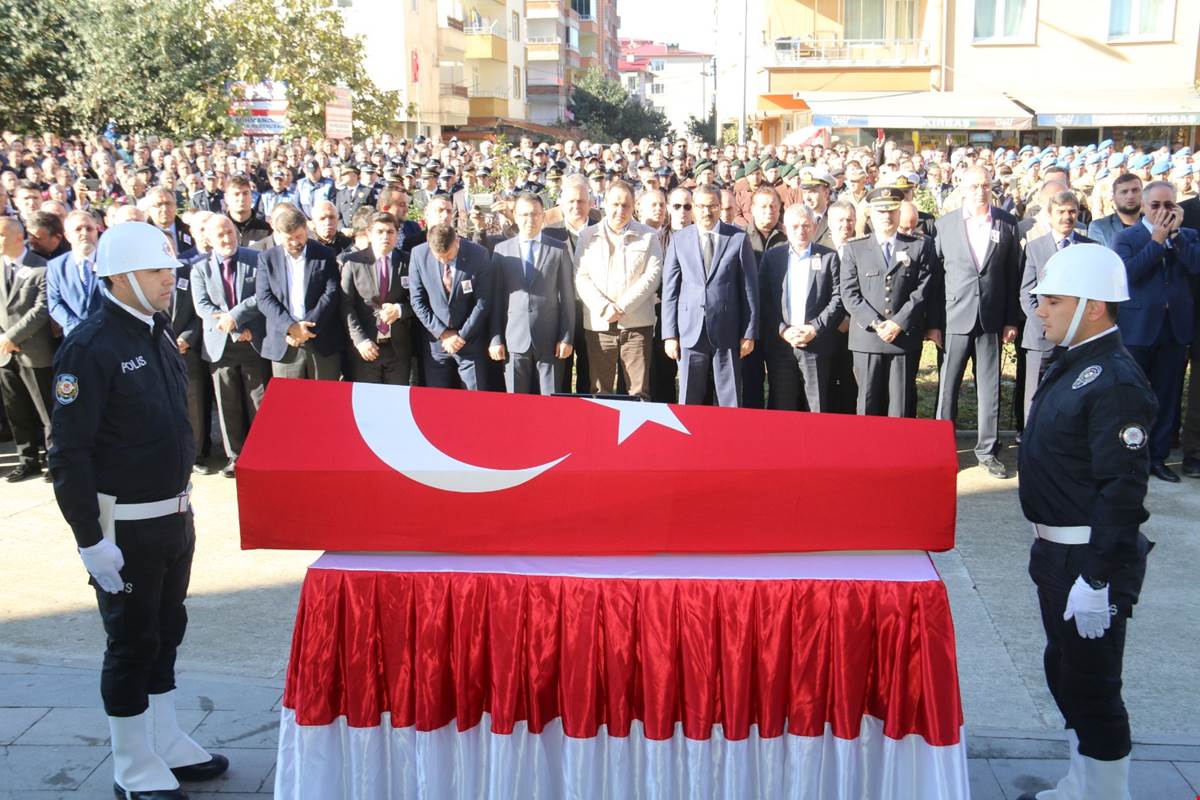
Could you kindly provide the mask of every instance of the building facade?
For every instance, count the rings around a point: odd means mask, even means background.
[[[743,85],[751,132],[763,141],[776,142],[812,124],[827,126],[836,135],[856,139],[873,138],[880,128],[891,138],[925,137],[938,143],[1024,144],[1051,141],[1074,143],[1102,139],[1195,143],[1200,107],[1194,87],[1200,75],[1200,2],[1192,0],[1102,0],[1087,6],[1071,0],[761,0],[744,10],[720,3],[718,24],[723,30],[742,31],[742,13],[748,18],[745,61],[741,35],[718,37],[718,117],[726,123],[741,117]]]
[[[548,125],[572,121],[568,103],[574,75],[594,66],[603,70],[606,76],[617,79],[619,51],[617,35],[619,23],[615,0],[525,0],[526,10],[528,54],[528,119],[533,122]]]
[[[713,60],[712,54],[684,50],[673,44],[664,44],[643,40],[621,39],[622,60],[629,64],[646,68],[649,72],[646,102],[663,112],[676,134],[685,135],[689,117],[708,118],[715,91]]]

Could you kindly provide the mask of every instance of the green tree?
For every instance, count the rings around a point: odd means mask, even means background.
[[[574,83],[570,104],[575,123],[584,129],[590,139],[601,141],[616,141],[626,138],[636,139],[642,137],[658,138],[669,132],[669,124],[661,111],[644,106],[617,82],[606,77],[600,68],[593,67],[577,77]]]
[[[124,129],[182,134],[193,131],[228,132],[229,126],[223,83],[225,65],[232,61],[233,51],[230,41],[211,25],[212,7],[204,0],[78,0],[74,13],[74,32],[63,60],[74,60],[79,75],[72,81],[66,98],[74,121],[79,130],[96,130],[112,117]]]
[[[70,116],[65,100],[69,85],[75,76],[76,64],[63,56],[71,29],[70,4],[57,0],[0,0],[0,98],[0,119],[5,127],[21,132],[62,131],[69,127]]]
[[[689,135],[704,141],[710,141],[714,135],[716,127],[716,108],[714,100],[707,118],[702,119],[690,114],[687,123],[687,130]]]
[[[364,45],[361,39],[346,36],[341,15],[329,0],[234,0],[216,12],[216,24],[236,47],[227,75],[227,80],[253,82],[267,80],[286,81],[288,85],[289,121],[295,132],[320,135],[324,129],[324,105],[332,96],[331,87],[340,83],[352,91],[355,136],[363,136],[395,125],[400,105],[399,92],[379,90],[366,74]]]

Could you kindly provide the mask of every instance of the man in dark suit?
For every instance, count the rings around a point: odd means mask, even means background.
[[[409,206],[409,194],[401,188],[388,187],[380,191],[377,201],[378,212],[391,214],[400,224],[397,238],[396,249],[400,251],[407,257],[414,248],[425,241],[425,233],[417,222],[407,218]]]
[[[195,462],[192,469],[199,474],[211,474],[212,470],[202,462],[207,427],[204,416],[205,396],[208,380],[208,371],[203,361],[200,343],[201,335],[201,322],[195,311],[192,292],[191,271],[191,258],[181,259],[167,312],[177,347],[186,366],[188,379],[187,394],[188,418],[192,429],[195,448]],[[166,230],[162,231],[170,240],[171,234]],[[194,247],[190,252],[195,255]]]
[[[1018,317],[1017,295],[1020,272],[1020,244],[1014,216],[990,204],[990,178],[982,168],[966,169],[958,186],[964,205],[940,218],[936,223],[935,250],[938,266],[935,292],[939,302],[930,307],[930,328],[944,330],[944,357],[939,380],[938,419],[956,420],[959,394],[968,358],[973,358],[978,405],[978,433],[975,453],[980,464],[994,477],[1007,478],[1007,468],[996,458],[1000,415],[1000,369],[1002,344],[1016,341]]]
[[[47,293],[50,316],[62,328],[64,335],[69,335],[76,326],[101,306],[100,281],[95,275],[96,253],[99,231],[95,218],[87,211],[74,211],[68,214],[64,227],[67,239],[72,249],[67,253],[49,262],[47,272]]]
[[[902,191],[891,187],[879,187],[868,194],[873,234],[846,242],[841,253],[841,298],[851,321],[849,339],[858,390],[857,409],[859,414],[914,418],[916,411],[916,377],[924,337],[933,333],[925,323],[934,270],[932,241],[927,237],[913,237],[897,233]]]
[[[593,207],[590,188],[587,179],[581,175],[571,175],[564,178],[557,207],[546,212],[543,237],[560,240],[565,246],[568,254],[576,265],[575,249],[579,234],[583,229],[600,221],[602,214],[599,209]],[[575,377],[575,389],[579,392],[587,392],[590,382],[583,324],[584,312],[581,301],[576,299],[575,324],[573,356],[565,360],[559,391],[569,394],[572,390],[572,373]]]
[[[163,187],[154,187],[147,191],[145,199],[148,206],[148,221],[164,232],[173,243],[178,258],[184,262],[190,261],[197,253],[196,243],[187,225],[178,216],[175,193]]]
[[[493,360],[505,362],[505,385],[508,392],[552,394],[558,391],[565,360],[572,356],[575,328],[575,297],[573,281],[573,262],[563,243],[543,235],[542,223],[544,210],[541,198],[533,194],[520,194],[516,200],[513,213],[519,234],[498,244],[492,256],[496,301],[491,313],[491,342],[488,353]]]
[[[0,399],[11,427],[19,461],[6,477],[8,482],[18,482],[42,473],[39,445],[49,441],[54,345],[51,335],[46,286],[46,261],[27,248],[21,225],[15,218],[0,217]]]
[[[412,347],[410,321],[414,316],[410,302],[408,261],[404,254],[395,249],[398,227],[397,220],[388,213],[377,213],[372,216],[368,229],[369,247],[349,254],[344,260],[341,276],[341,311],[353,348],[349,355],[350,379],[359,382],[409,385]]]
[[[1142,180],[1134,173],[1123,173],[1112,180],[1112,193],[1115,210],[1112,214],[1093,220],[1088,227],[1087,234],[1090,239],[1112,248],[1119,233],[1129,227],[1138,224],[1142,215]],[[1183,225],[1187,226],[1186,216]]]
[[[769,384],[770,409],[828,412],[834,350],[838,346],[837,329],[845,314],[839,290],[840,262],[835,251],[813,243],[811,238],[815,226],[812,211],[802,204],[795,204],[785,212],[782,223],[789,245],[772,248],[764,254],[760,268],[762,331],[761,344],[765,351]]]
[[[665,352],[680,363],[680,402],[691,404],[703,403],[711,379],[720,406],[735,407],[741,404],[741,360],[753,351],[759,327],[757,262],[745,231],[719,221],[720,192],[710,187],[699,187],[693,195],[696,223],[674,234],[664,260],[662,290],[662,324]]]
[[[202,323],[201,353],[211,372],[227,463],[221,473],[227,477],[234,477],[234,467],[263,396],[270,373],[268,363],[260,354],[265,331],[265,319],[258,309],[255,291],[259,251],[239,246],[236,225],[226,217],[214,216],[206,223],[205,232],[210,251],[207,257],[192,264],[192,299],[195,311]]]
[[[1145,373],[1158,400],[1158,410],[1150,435],[1151,474],[1164,481],[1178,482],[1181,478],[1164,463],[1179,428],[1181,396],[1188,346],[1192,343],[1195,323],[1194,300],[1189,280],[1200,276],[1200,235],[1191,229],[1181,227],[1183,214],[1176,201],[1176,189],[1166,181],[1153,181],[1143,188],[1143,220],[1118,234],[1113,248],[1125,264],[1128,277],[1130,300],[1121,304],[1117,322],[1126,347]]]
[[[336,253],[308,238],[307,221],[301,212],[291,207],[278,207],[275,216],[276,231],[285,241],[262,252],[259,257],[256,279],[257,307],[266,319],[266,333],[262,346],[262,355],[272,361],[272,376],[281,377],[338,380],[340,373],[340,355],[343,339],[342,327],[339,321],[339,286]]]
[[[426,384],[433,387],[487,390],[489,315],[493,297],[491,260],[483,247],[459,237],[450,223],[432,225],[427,234],[427,241],[413,250],[410,263],[410,295],[414,312],[421,325],[423,344],[421,351]]]
[[[1049,363],[1055,344],[1046,339],[1044,326],[1037,314],[1038,298],[1032,290],[1043,279],[1048,261],[1056,252],[1074,244],[1094,242],[1077,232],[1078,201],[1073,192],[1063,191],[1054,195],[1048,200],[1047,209],[1051,226],[1051,232],[1028,241],[1023,250],[1023,262],[1019,301],[1025,315],[1025,323],[1021,341],[1022,354],[1026,364],[1023,402],[1025,419],[1027,419],[1032,398]]]
[[[755,190],[750,200],[750,218],[746,233],[754,253],[756,266],[761,270],[764,254],[772,248],[787,244],[788,240],[781,225],[782,202],[776,188],[765,183]],[[742,362],[742,406],[748,408],[764,408],[764,382],[766,378],[766,348],[762,346],[768,337],[775,338],[773,330],[764,328],[757,337],[759,344]]]

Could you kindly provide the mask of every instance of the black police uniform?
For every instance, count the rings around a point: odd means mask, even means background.
[[[100,313],[93,314],[77,327],[56,354],[52,441],[49,457],[58,504],[80,548],[95,545],[102,539],[97,493],[115,496],[118,504],[155,502],[175,497],[186,491],[196,453],[187,408],[187,370],[165,315],[154,314],[154,329],[105,296]],[[133,717],[147,710],[148,696],[174,690],[174,660],[186,626],[185,601],[195,541],[192,513],[188,510],[152,519],[115,522],[115,543],[126,561],[120,573],[126,588],[115,595],[100,589],[92,579],[107,637],[100,692],[108,716]]]
[[[1044,663],[1048,686],[1067,724],[1079,736],[1079,754],[1102,761],[1117,761],[1130,753],[1130,729],[1120,690],[1126,624],[1141,590],[1147,555],[1153,545],[1138,529],[1149,516],[1144,506],[1150,460],[1147,443],[1157,404],[1148,382],[1114,330],[1061,354],[1045,375],[1033,398],[1019,454],[1021,506],[1027,520],[1049,526],[1089,526],[1089,544],[1062,544],[1036,537],[1031,549],[1029,572],[1037,587],[1043,625],[1047,638]],[[1100,639],[1085,639],[1078,634],[1074,620],[1062,620],[1069,592],[1079,575],[1092,582],[1108,582],[1112,625]]]

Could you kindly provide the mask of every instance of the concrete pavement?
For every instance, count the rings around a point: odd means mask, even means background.
[[[92,595],[48,484],[36,480],[14,485],[0,482],[0,664],[0,798],[111,797],[106,724],[99,709],[97,667],[104,642]],[[957,634],[960,679],[969,737],[973,797],[994,800],[1049,785],[1063,771],[1066,750],[1060,720],[1041,678],[1041,637],[1033,588],[1025,572],[1030,535],[1016,500],[1016,480],[998,481],[973,466],[968,442],[962,440],[957,549],[934,557],[950,594]],[[195,480],[198,541],[189,611],[189,635],[180,654],[182,718],[201,742],[231,754],[235,765],[228,777],[191,797],[262,797],[270,794],[278,707],[300,580],[314,552],[242,552],[238,547],[234,482],[213,475]],[[1144,530],[1159,544],[1152,555],[1143,600],[1129,629],[1126,664],[1126,698],[1135,731],[1134,797],[1140,800],[1191,800],[1200,794],[1200,697],[1195,688],[1194,654],[1200,651],[1200,626],[1185,622],[1197,606],[1194,571],[1200,556],[1200,480],[1171,486],[1152,479],[1149,504],[1153,517]],[[10,449],[0,451],[0,471],[13,462]],[[1001,457],[1013,466],[1016,452],[1010,448]]]

